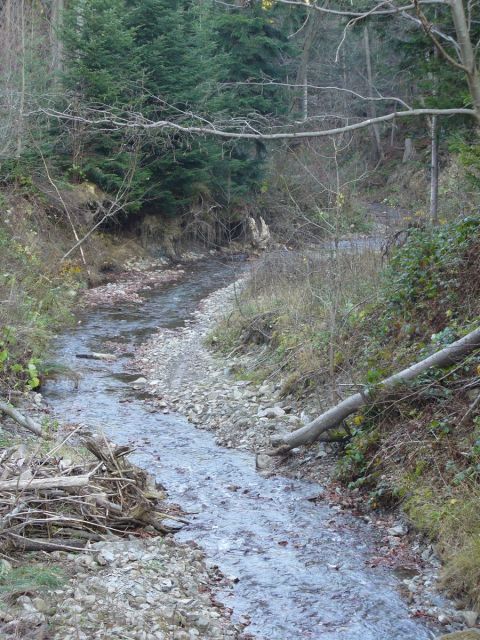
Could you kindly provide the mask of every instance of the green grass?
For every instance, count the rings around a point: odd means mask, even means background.
[[[23,566],[0,573],[0,601],[4,602],[8,602],[17,597],[24,594],[36,594],[44,592],[48,590],[57,588],[63,584],[66,579],[60,568],[39,564],[33,563],[28,566]]]

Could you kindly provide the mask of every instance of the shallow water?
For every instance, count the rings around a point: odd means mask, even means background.
[[[313,483],[276,477],[267,479],[256,473],[253,456],[248,453],[225,449],[216,445],[212,434],[196,429],[180,415],[153,413],[134,396],[122,371],[128,363],[128,351],[158,327],[176,327],[188,320],[199,301],[212,291],[232,281],[239,267],[210,260],[188,270],[183,281],[145,294],[146,304],[96,309],[83,316],[81,324],[58,339],[53,357],[80,370],[83,376],[78,393],[67,383],[52,384],[46,391],[46,398],[62,420],[86,425],[103,431],[116,442],[135,442],[138,448],[134,460],[153,472],[167,489],[171,499],[190,513],[191,524],[176,536],[181,540],[195,540],[225,574],[239,578],[232,591],[220,594],[220,599],[234,610],[234,618],[245,616],[251,619],[249,631],[266,640],[293,640],[298,638],[330,640],[421,640],[432,637],[425,625],[409,618],[407,608],[397,593],[398,580],[390,571],[365,566],[373,549],[373,531],[361,521],[322,504],[314,504],[306,498],[322,493],[322,487]],[[108,341],[125,342],[127,353],[115,363],[75,359],[75,353],[107,350]]]

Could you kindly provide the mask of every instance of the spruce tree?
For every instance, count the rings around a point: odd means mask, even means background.
[[[288,57],[289,48],[285,30],[285,15],[282,7],[253,3],[246,8],[238,9],[216,7],[212,9],[213,32],[215,45],[217,90],[210,100],[209,107],[218,117],[242,119],[252,122],[275,118],[285,115],[289,103],[287,93],[276,84],[269,87],[267,83],[281,83],[286,81],[287,67],[285,61]],[[227,203],[232,205],[260,188],[267,151],[263,144],[239,141],[223,145],[221,161],[216,164],[214,171],[216,188],[223,196]]]
[[[141,108],[143,98],[141,62],[135,42],[135,31],[126,21],[126,8],[124,0],[72,0],[65,11],[62,37],[64,48],[64,64],[63,81],[69,103],[77,105],[80,112],[84,109],[94,109],[120,115],[132,110]],[[138,145],[128,131],[118,131],[112,126],[106,125],[101,131],[84,135],[80,143],[74,140],[71,147],[82,147],[81,155],[74,149],[73,166],[67,167],[74,177],[91,179],[107,192],[114,195],[120,191],[124,192],[130,209],[139,208],[148,175],[138,167]],[[78,133],[72,127],[72,141]]]

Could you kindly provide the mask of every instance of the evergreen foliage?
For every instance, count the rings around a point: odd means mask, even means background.
[[[194,124],[205,114],[219,120],[230,118],[256,118],[278,116],[286,112],[288,104],[286,93],[249,83],[253,81],[280,81],[285,77],[282,59],[287,50],[287,42],[279,21],[272,20],[272,12],[255,6],[244,13],[218,7],[213,3],[197,3],[186,0],[93,0],[88,3],[74,0],[66,12],[63,36],[66,58],[63,80],[67,94],[75,97],[79,104],[102,109],[105,105],[119,113],[138,111],[152,120],[171,118]],[[70,168],[75,176],[88,178],[112,194],[128,185],[130,211],[142,208],[168,215],[180,215],[189,204],[200,198],[214,201],[232,208],[260,186],[266,148],[254,143],[232,143],[153,132],[141,138],[108,129],[91,139],[87,135]],[[69,153],[75,155],[76,142],[72,138]],[[72,129],[72,137],[79,133]]]

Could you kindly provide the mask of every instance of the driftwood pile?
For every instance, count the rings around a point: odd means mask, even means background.
[[[88,450],[84,461],[77,463],[58,455],[58,447],[46,454],[39,449],[27,456],[24,445],[7,448],[0,455],[0,552],[19,550],[65,550],[74,551],[84,548],[89,542],[101,540],[110,535],[145,534],[146,528],[152,535],[168,533],[179,528],[184,520],[168,511],[164,502],[165,494],[157,489],[154,479],[143,470],[130,463],[126,457],[132,450],[127,446],[116,446],[104,438],[87,438],[79,444]]]

